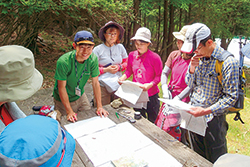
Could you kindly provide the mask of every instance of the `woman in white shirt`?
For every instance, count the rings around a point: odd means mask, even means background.
[[[100,29],[98,34],[100,39],[104,42],[93,49],[93,53],[98,57],[100,74],[99,76],[99,80],[101,87],[102,99],[102,103],[103,105],[108,104],[112,101],[114,100],[114,92],[118,89],[119,85],[117,81],[120,76],[123,74],[120,72],[126,70],[127,66],[127,62],[128,56],[126,50],[122,44],[120,44],[120,42],[124,34],[124,30],[122,26],[115,22],[111,21],[107,23]]]

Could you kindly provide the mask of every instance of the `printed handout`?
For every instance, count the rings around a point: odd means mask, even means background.
[[[122,84],[115,93],[115,95],[121,98],[134,105],[136,105],[137,102],[141,103],[149,101],[148,100],[148,96],[147,92],[145,93],[142,88],[138,87],[142,84],[134,82],[126,80],[127,81],[123,81]]]
[[[159,98],[159,100],[163,102],[176,109],[178,109],[181,115],[181,127],[188,130],[203,136],[205,136],[207,125],[207,123],[204,116],[196,117],[195,117],[191,114],[186,111],[192,110],[189,108],[193,107],[193,106],[182,101],[175,99],[167,99]]]

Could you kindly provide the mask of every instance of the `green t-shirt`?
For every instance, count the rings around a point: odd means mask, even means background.
[[[75,90],[77,86],[77,82],[79,81],[81,75],[83,76],[82,77],[79,83],[79,87],[81,90],[81,96],[84,92],[84,87],[86,83],[90,76],[95,77],[99,75],[99,70],[98,59],[96,55],[92,53],[87,60],[85,60],[83,64],[77,62],[77,70],[78,78],[76,78],[75,59],[75,55],[76,51],[75,50],[62,55],[57,61],[57,63],[55,75],[55,80],[56,80],[54,88],[53,95],[56,100],[61,101],[59,95],[58,87],[58,83],[57,80],[67,81],[66,85],[66,89],[69,97],[69,101],[71,102],[75,101],[81,97],[75,94]]]

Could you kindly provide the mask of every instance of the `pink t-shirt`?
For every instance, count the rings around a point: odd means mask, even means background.
[[[185,60],[181,57],[181,52],[178,50],[176,51],[171,52],[165,64],[167,66],[171,69],[172,73],[171,72],[171,77],[168,85],[172,88],[174,87],[172,94],[173,98],[174,97],[180,93],[181,93],[181,91],[185,89],[187,86],[185,82],[185,76],[191,59]],[[188,102],[190,101],[189,97],[187,97],[181,101]]]
[[[138,82],[143,84],[152,82],[153,86],[148,90],[148,95],[151,96],[157,94],[155,93],[159,93],[158,84],[160,81],[163,65],[162,67],[162,62],[160,56],[157,54],[149,50],[145,53],[139,57],[138,53],[137,49],[136,51],[129,52],[127,69],[125,73],[128,79],[133,73],[133,82]]]

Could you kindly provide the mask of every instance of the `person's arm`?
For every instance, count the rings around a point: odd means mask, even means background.
[[[206,108],[200,107],[191,107],[190,109],[192,110],[188,111],[186,111],[196,117],[207,115],[211,113],[212,113],[212,111],[210,107]]]
[[[166,65],[165,65],[161,75],[161,80],[162,88],[163,98],[170,99],[172,99],[172,95],[168,88],[167,81],[168,81],[168,77],[171,71],[171,69]]]
[[[106,110],[102,108],[101,96],[101,92],[100,85],[98,79],[98,75],[97,77],[93,77],[92,80],[92,85],[94,94],[94,98],[95,98],[97,104],[97,108],[96,112],[98,116],[102,117],[102,115],[105,117],[107,117],[109,114]]]
[[[134,58],[133,57],[134,52],[130,52],[129,56],[128,57],[127,64],[127,68],[125,72],[123,73],[126,75],[126,79],[130,77],[133,73],[133,68],[132,70],[133,62]]]
[[[121,86],[122,82],[123,80],[124,82],[127,78],[127,77],[124,73],[118,80],[118,82]]]
[[[188,85],[182,92],[174,97],[174,99],[182,100],[186,97],[192,92],[192,87],[191,89]]]
[[[118,70],[121,71],[125,71],[127,68],[127,64],[128,58],[124,58],[122,61],[122,63],[118,65]]]
[[[67,120],[72,121],[70,122],[74,122],[77,121],[77,117],[75,113],[71,107],[70,104],[68,94],[66,88],[66,83],[67,81],[56,80],[58,81],[58,88],[59,94],[61,101],[63,104],[66,110],[67,116]]]
[[[224,110],[233,106],[237,100],[239,95],[239,87],[238,85],[240,81],[239,80],[239,64],[238,62],[234,57],[230,56],[224,62],[222,68],[222,85],[221,83],[222,89],[222,94],[221,98],[217,99],[219,100],[211,106],[210,107],[214,115],[221,113]]]

